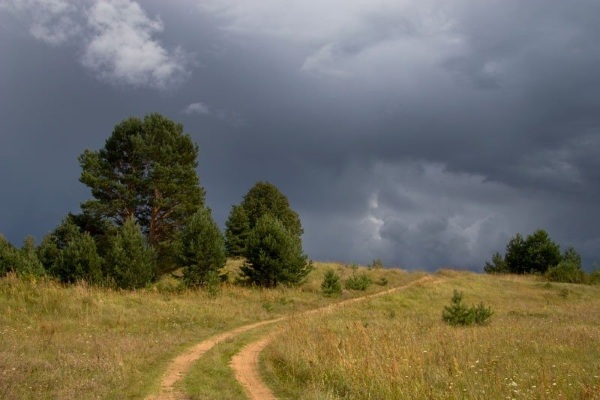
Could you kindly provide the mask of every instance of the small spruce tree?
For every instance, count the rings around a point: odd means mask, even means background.
[[[212,218],[210,210],[205,208],[195,213],[188,222],[182,234],[180,262],[184,267],[184,272],[183,276],[184,282],[188,287],[205,287],[209,282],[214,284],[214,276],[218,277],[218,272],[225,264],[226,260],[226,256],[223,236],[219,228]]]
[[[111,277],[114,281],[117,287],[125,289],[135,289],[144,287],[153,281],[156,274],[156,259],[154,250],[148,246],[145,238],[140,229],[140,226],[130,217],[118,230],[116,234],[110,241],[111,245],[106,256],[106,269]]]
[[[100,283],[102,279],[102,258],[98,255],[95,241],[87,232],[83,233],[77,231],[59,252],[49,271],[51,275],[56,276],[62,283],[72,283],[78,281],[84,281],[88,283],[95,284]],[[47,248],[51,248],[50,244]]]
[[[489,274],[496,274],[507,273],[509,272],[505,261],[501,254],[497,252],[492,256],[492,260],[490,264],[490,262],[486,262],[484,267],[484,271]]]
[[[29,236],[24,239],[23,247],[19,251],[15,253],[15,266],[14,264],[15,271],[19,276],[36,277],[44,276],[46,272],[42,264],[36,254],[36,249],[33,237]]]
[[[277,219],[269,214],[265,214],[257,221],[256,225],[250,232],[244,254],[246,262],[241,268],[241,275],[250,282],[259,286],[268,287],[275,287],[279,284],[297,285],[303,281],[312,269],[312,263],[307,260],[307,256],[303,254],[301,239],[296,233],[291,232]]]
[[[490,317],[494,314],[490,307],[485,307],[483,303],[480,303],[477,307],[473,306],[469,307],[462,303],[463,297],[462,292],[454,291],[450,306],[445,306],[442,315],[442,319],[447,323],[454,326],[460,325],[465,326],[476,324],[479,325],[484,325],[488,323]]]
[[[248,217],[244,209],[241,205],[233,205],[230,214],[226,223],[225,240],[225,244],[227,252],[227,256],[232,257],[240,257],[243,255],[247,239],[250,229],[250,225]]]
[[[18,250],[14,248],[14,247],[4,236],[0,234],[0,278],[10,272],[14,272],[16,254]]]
[[[333,269],[328,269],[325,273],[324,278],[322,282],[321,287],[322,292],[325,297],[332,297],[340,295],[342,292],[342,288],[341,284],[340,277],[337,273],[335,273]]]

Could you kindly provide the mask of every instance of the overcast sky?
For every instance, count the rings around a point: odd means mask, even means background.
[[[207,0],[145,1],[117,0],[0,0],[0,231],[17,245],[29,233],[40,239],[92,194],[79,180],[80,168],[76,158],[86,149],[100,149],[116,124],[128,117],[158,112],[181,123],[200,147],[198,174],[217,222],[223,226],[229,212],[256,181],[267,180],[277,185],[300,215],[305,230],[304,247],[311,259],[363,263],[382,257],[387,266],[431,270],[446,266],[478,269],[516,233],[528,234],[541,227],[563,248],[572,244],[583,256],[587,267],[600,260],[600,2],[596,0],[495,0],[476,2],[457,0]]]

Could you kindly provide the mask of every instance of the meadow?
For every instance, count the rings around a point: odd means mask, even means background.
[[[313,315],[288,321],[284,330],[262,353],[261,366],[266,380],[279,398],[292,399],[531,399],[600,399],[600,286],[549,283],[535,276],[485,275],[447,270],[435,273],[433,282],[415,286],[400,292],[354,304],[330,314]],[[466,302],[474,305],[483,302],[493,308],[494,314],[487,326],[456,327],[445,324],[440,317],[444,306],[449,305],[454,289],[462,291]]]
[[[104,399],[143,398],[156,391],[159,380],[168,362],[188,347],[210,336],[241,325],[297,313],[354,297],[363,296],[364,292],[347,291],[339,298],[329,299],[321,296],[320,285],[324,269],[334,267],[346,278],[355,272],[353,268],[337,264],[317,263],[314,271],[303,285],[297,288],[261,289],[236,285],[233,281],[240,265],[239,261],[229,261],[226,267],[231,280],[214,297],[203,291],[182,289],[175,278],[168,277],[146,289],[134,291],[121,291],[88,286],[82,284],[67,286],[48,280],[23,280],[11,275],[0,280],[0,399]],[[373,279],[387,278],[388,286],[371,285],[367,294],[417,278],[419,274],[410,274],[397,270],[372,270]],[[187,391],[199,398],[218,383],[199,384],[191,378],[186,380]],[[191,377],[207,365],[199,363],[190,373]]]
[[[528,398],[600,399],[600,286],[549,283],[536,276],[485,275],[447,270],[438,271],[426,281],[394,293],[323,312],[304,314],[302,312],[414,282],[427,274],[392,269],[356,267],[333,263],[317,263],[306,282],[298,288],[262,289],[237,285],[233,279],[241,263],[229,260],[227,268],[230,278],[217,295],[182,288],[174,277],[168,277],[144,290],[124,291],[79,285],[65,286],[49,280],[23,280],[11,275],[0,280],[0,399],[140,399],[157,392],[159,381],[168,363],[188,347],[215,334],[253,322],[288,316],[293,317],[276,325],[280,332],[261,355],[262,374],[279,399],[408,399],[418,398],[451,399]],[[245,398],[228,365],[230,358],[247,343],[276,328],[269,325],[219,344],[196,363],[179,386],[189,399]],[[487,326],[452,327],[441,320],[442,307],[449,304],[454,288],[463,292],[467,304],[486,303],[495,312]],[[374,282],[365,292],[345,290],[340,297],[325,298],[320,287],[326,269],[332,269],[345,280],[356,274],[365,274]]]

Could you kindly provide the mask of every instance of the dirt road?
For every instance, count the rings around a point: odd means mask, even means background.
[[[205,353],[221,342],[256,328],[282,321],[291,317],[287,316],[271,320],[245,325],[209,338],[199,343],[174,359],[168,367],[161,381],[160,392],[156,395],[147,396],[146,400],[182,400],[186,398],[184,394],[177,391],[174,386],[184,377],[195,362]],[[248,345],[233,358],[231,364],[237,380],[243,387],[250,399],[271,400],[275,399],[269,388],[262,382],[258,369],[258,357],[260,353],[278,332],[274,330],[269,335],[258,341]],[[433,280],[434,278],[428,275],[406,285],[389,289],[385,291],[366,296],[348,300],[317,309],[306,311],[300,314],[296,314],[294,317],[319,313],[325,313],[353,303],[381,296]]]
[[[243,387],[247,395],[250,400],[276,400],[276,398],[268,387],[262,380],[260,376],[259,365],[259,356],[262,351],[281,330],[275,330],[265,337],[248,345],[232,358],[231,366],[235,373],[236,378]],[[363,297],[351,299],[322,308],[304,312],[299,315],[308,315],[318,313],[325,313],[353,303],[370,299],[382,296],[398,291],[406,289],[415,285],[430,282],[435,278],[430,276],[426,276],[420,279],[403,286],[398,287]],[[280,319],[282,320],[290,317],[285,317]]]

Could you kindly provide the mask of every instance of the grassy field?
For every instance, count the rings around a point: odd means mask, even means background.
[[[547,283],[536,277],[494,276],[442,270],[435,275],[435,282],[417,286],[401,292],[355,304],[334,313],[294,319],[288,322],[286,329],[263,353],[261,364],[268,382],[281,399],[495,399],[600,399],[600,286],[593,286]],[[453,288],[462,291],[468,304],[477,304],[482,301],[495,311],[490,324],[482,327],[451,327],[442,322],[441,313],[444,306],[450,304]]]
[[[189,346],[215,334],[245,324],[300,312],[365,294],[361,292],[344,292],[340,298],[327,299],[320,294],[320,285],[325,268],[333,268],[346,278],[356,272],[351,267],[336,264],[317,263],[315,270],[302,287],[265,290],[226,284],[217,297],[211,297],[200,291],[179,291],[172,277],[160,282],[151,288],[133,292],[109,290],[82,285],[64,286],[45,280],[36,282],[24,281],[12,276],[0,279],[0,399],[107,399],[142,398],[156,390],[158,382],[169,361]],[[206,370],[207,364],[198,363],[184,383],[192,398],[201,398],[215,387],[214,379],[204,383],[191,379]],[[419,276],[397,270],[367,270],[374,280],[386,277],[389,286],[372,285],[366,293],[374,292]],[[209,355],[215,364],[216,377],[223,366],[228,355],[242,343],[225,343]],[[229,262],[226,268],[233,278],[240,262]],[[224,374],[225,378],[231,380],[231,375]]]

